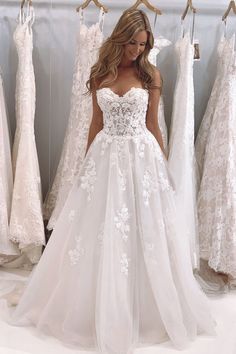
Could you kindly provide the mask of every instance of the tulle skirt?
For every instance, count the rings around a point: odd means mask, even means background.
[[[184,225],[176,219],[175,198],[174,191],[169,177],[165,159],[153,135],[147,130],[143,135],[133,136],[110,136],[101,131],[96,137],[88,152],[80,173],[71,191],[46,248],[13,315],[12,323],[19,325],[35,325],[42,331],[57,337],[82,349],[99,349],[102,353],[117,354],[130,353],[135,346],[153,344],[170,339],[177,348],[183,348],[200,332],[214,334],[214,322],[209,312],[208,301],[193,276],[187,237],[184,234]]]

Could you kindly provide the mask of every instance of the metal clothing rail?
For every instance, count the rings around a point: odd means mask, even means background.
[[[213,15],[222,16],[223,11],[224,12],[228,2],[227,0],[226,0],[220,4],[218,0],[213,3],[212,1],[207,2],[207,1],[202,0],[197,2],[198,16],[210,15],[215,16]],[[76,0],[34,0],[34,7],[38,8],[51,6],[53,10],[53,8],[66,8],[70,7],[75,9],[82,1]],[[177,2],[162,0],[154,1],[153,0],[153,4],[157,4],[163,11],[163,15],[170,13],[177,14],[175,13],[181,14],[186,2],[185,0],[180,0]],[[124,10],[133,4],[135,0],[103,0],[103,4],[109,8],[111,13],[112,9],[117,10]],[[4,7],[20,6],[20,0],[0,0],[0,11]]]

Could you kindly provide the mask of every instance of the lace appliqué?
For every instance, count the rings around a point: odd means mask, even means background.
[[[79,236],[75,239],[76,243],[76,248],[72,250],[71,249],[68,253],[70,260],[71,265],[76,265],[84,254],[85,254],[85,249],[81,246],[82,238]]]
[[[148,92],[141,88],[131,88],[124,96],[119,96],[112,91],[111,89],[107,88],[103,88],[99,90],[98,89],[97,94],[98,102],[103,112],[104,126],[103,130],[107,135],[114,136],[134,136],[138,135],[143,134],[146,129],[146,125],[145,121],[147,108],[148,98]],[[130,94],[135,92],[135,94]]]
[[[152,193],[157,190],[156,183],[157,185],[157,181],[154,180],[151,171],[148,169],[147,169],[144,174],[143,181],[142,179],[143,191],[142,195],[143,193],[144,204],[145,206],[149,206],[149,201]]]
[[[88,195],[87,200],[89,201],[91,200],[91,196],[94,190],[94,186],[96,179],[96,168],[94,160],[90,157],[85,168],[85,172],[84,176],[81,176],[80,179],[82,183],[81,182],[81,187],[87,191]]]
[[[128,223],[126,222],[129,220],[130,216],[128,210],[128,208],[124,205],[123,205],[120,211],[117,212],[117,216],[114,217],[115,224],[121,235],[122,239],[122,240],[126,242],[128,239],[128,234],[130,230],[130,227]]]
[[[122,273],[126,276],[128,276],[129,266],[130,259],[128,258],[126,253],[123,253],[121,256],[120,262],[121,268],[121,273]]]

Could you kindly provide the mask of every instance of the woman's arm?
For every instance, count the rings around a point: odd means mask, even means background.
[[[98,133],[100,131],[103,129],[103,114],[97,102],[96,92],[94,89],[94,91],[92,94],[92,100],[93,110],[92,119],[89,131],[87,147],[86,151],[86,155],[91,144],[95,137]]]
[[[156,68],[155,70],[154,85],[158,87],[156,88],[152,88],[149,92],[149,101],[146,119],[146,125],[149,131],[153,134],[160,146],[160,147],[164,154],[165,154],[162,136],[161,133],[158,122],[158,109],[161,92],[161,90],[162,82],[160,73]]]

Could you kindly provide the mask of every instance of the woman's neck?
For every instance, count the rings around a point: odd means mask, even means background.
[[[125,58],[122,58],[122,59],[118,68],[120,69],[124,69],[131,68],[134,66],[134,62]]]

